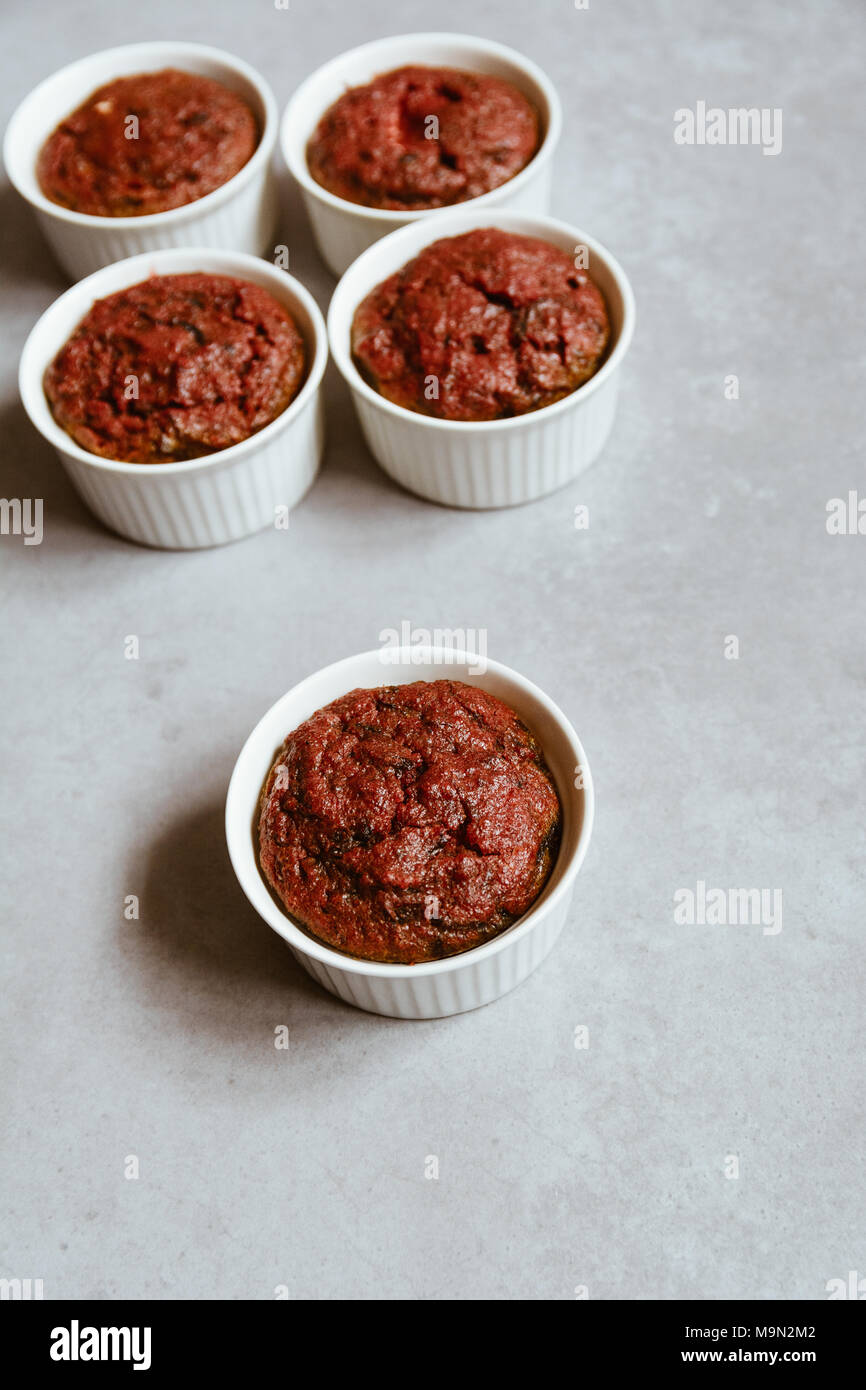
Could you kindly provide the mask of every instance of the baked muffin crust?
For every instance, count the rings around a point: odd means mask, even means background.
[[[308,166],[314,179],[329,191],[351,202],[381,209],[408,210],[442,207],[480,196],[513,178],[532,158],[539,146],[539,119],[535,108],[513,84],[497,77],[445,68],[409,66],[379,75],[368,84],[349,89],[323,115],[307,147]]]
[[[557,791],[536,739],[509,706],[484,690],[457,681],[439,680],[352,691],[315,713],[287,737],[272,766],[262,794],[259,824],[259,858],[264,877],[288,914],[327,944],[359,958],[406,964],[441,958],[489,941],[525,913],[540,894],[556,858],[562,814]]]
[[[55,419],[83,449],[109,459],[150,465],[194,458],[237,444],[276,418],[298,393],[305,375],[305,345],[289,312],[265,288],[227,276],[192,273],[155,277],[96,301],[47,369],[44,388]]]
[[[573,258],[548,242],[491,227],[436,241],[374,289],[356,309],[351,332],[352,358],[365,379],[386,399],[413,411],[460,421],[496,420],[537,410],[573,392],[598,370],[609,340],[609,319],[603,296],[586,271],[576,268]]]
[[[244,99],[209,77],[171,69],[120,77],[100,87],[60,123],[44,144],[37,162],[37,179],[45,196],[55,203],[84,214],[108,217],[134,217],[167,211],[193,202],[223,185],[247,163],[258,145],[259,133],[256,118]]]

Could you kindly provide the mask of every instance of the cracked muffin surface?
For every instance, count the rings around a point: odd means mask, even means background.
[[[171,69],[120,77],[100,87],[60,123],[43,145],[37,163],[37,178],[43,192],[51,201],[83,214],[111,217],[132,217],[167,211],[193,202],[223,185],[247,163],[259,143],[257,120],[245,100],[212,78]]]
[[[460,421],[496,420],[537,410],[575,391],[599,369],[611,331],[604,298],[586,270],[577,268],[573,256],[542,240],[489,227],[434,242],[369,293],[354,313],[351,335],[352,358],[365,379],[386,399],[413,411]]]
[[[260,864],[264,877],[288,913],[324,943],[358,958],[409,965],[460,953],[493,938],[525,913],[541,892],[555,861],[562,822],[559,797],[537,740],[510,707],[490,693],[458,681],[438,680],[372,689],[356,689],[316,712],[286,739],[273,764],[262,792],[258,831]]]
[[[408,66],[377,76],[372,82],[347,90],[323,115],[307,147],[307,164],[314,179],[330,192],[351,202],[380,209],[409,210],[442,207],[480,196],[513,178],[533,157],[539,145],[539,118],[534,106],[513,84],[501,78],[446,68]]]
[[[82,449],[112,460],[152,465],[196,458],[241,442],[276,418],[288,406],[304,382],[306,353],[303,338],[289,312],[263,287],[227,276],[192,273],[153,277],[95,302],[48,368],[43,386],[55,419]]]

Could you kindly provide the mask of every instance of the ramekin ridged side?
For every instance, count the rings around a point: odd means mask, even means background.
[[[408,490],[442,505],[479,509],[517,505],[529,502],[569,483],[593,462],[605,445],[614,422],[621,367],[633,336],[635,317],[634,297],[625,272],[609,251],[578,228],[559,220],[499,210],[466,209],[442,211],[432,220],[397,230],[370,247],[343,275],[332,296],[328,316],[329,340],[334,361],[350,387],[361,427],[373,455],[385,471]],[[603,365],[588,382],[558,402],[527,414],[490,422],[458,422],[420,414],[389,402],[366,382],[351,359],[351,324],[356,309],[368,293],[432,242],[482,227],[496,227],[505,231],[540,238],[572,254],[580,247],[588,259],[587,270],[604,294],[611,322],[611,340]]]
[[[470,962],[469,968],[438,974],[410,976],[397,980],[353,974],[326,964],[293,947],[292,952],[303,967],[321,986],[347,1003],[366,1011],[393,1017],[416,1020],[445,1017],[479,1008],[509,993],[529,977],[550,953],[565,923],[574,893],[568,892],[554,911],[540,921],[533,932],[519,939],[511,950]]]
[[[375,405],[356,393],[354,399],[362,431],[371,451],[385,471],[406,489],[443,505],[469,509],[499,508],[523,504],[566,485],[597,457],[609,434],[614,418],[619,379],[613,375],[591,396],[583,410],[567,412],[546,420],[541,411],[531,430],[516,431],[491,427],[480,435],[419,430],[413,420],[383,414]]]
[[[286,941],[303,968],[329,992],[366,1011],[404,1019],[441,1018],[480,1007],[516,988],[538,967],[551,950],[568,918],[576,879],[588,847],[594,815],[594,792],[590,769],[582,745],[566,716],[542,690],[512,669],[491,660],[432,646],[369,651],[337,662],[300,682],[267,711],[243,746],[232,775],[226,800],[226,832],[229,855],[242,890],[261,917]],[[261,788],[284,737],[318,709],[352,689],[451,677],[482,687],[510,704],[531,728],[541,744],[563,804],[562,843],[552,874],[538,900],[521,920],[494,939],[465,953],[413,966],[387,964],[357,959],[335,951],[305,931],[283,910],[269,890],[259,869],[256,840],[257,812]]]
[[[251,66],[225,51],[196,43],[150,42],[122,46],[86,56],[48,77],[21,102],[11,119],[4,140],[4,162],[11,182],[34,209],[38,221],[57,259],[74,281],[118,260],[157,250],[184,247],[227,249],[258,255],[271,246],[279,209],[272,155],[277,136],[278,112],[270,86]],[[36,175],[37,158],[42,145],[60,121],[102,84],[120,76],[172,67],[217,79],[249,102],[260,124],[260,141],[250,160],[232,178],[208,195],[181,207],[140,217],[105,217],[79,213],[51,202],[40,189]]]
[[[307,289],[279,268],[254,256],[200,248],[166,250],[127,259],[100,270],[66,291],[43,313],[24,344],[19,371],[20,396],[31,421],[53,447],[85,504],[106,526],[133,541],[158,548],[191,549],[226,544],[284,520],[281,509],[291,509],[307,491],[318,471],[324,441],[320,387],[327,360],[327,337],[321,313]],[[290,310],[306,342],[308,367],[306,379],[298,395],[274,421],[237,445],[187,462],[146,465],[107,460],[81,449],[54,420],[43,387],[45,369],[96,300],[152,276],[194,272],[230,275],[263,286]]]
[[[419,33],[386,37],[341,54],[314,72],[297,89],[282,116],[280,142],[284,160],[300,188],[319,252],[333,273],[339,277],[361,253],[380,238],[399,227],[435,216],[448,209],[408,211],[370,208],[354,204],[326,190],[313,179],[306,160],[306,147],[322,115],[347,88],[365,83],[384,72],[410,64],[452,67],[504,78],[514,84],[533,102],[541,117],[542,141],[531,161],[508,182],[462,206],[500,208],[531,213],[544,213],[549,206],[552,180],[552,162],[562,128],[561,106],[554,86],[540,68],[517,51],[487,39],[454,33]]]

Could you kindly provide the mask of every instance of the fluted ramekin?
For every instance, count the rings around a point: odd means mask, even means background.
[[[299,185],[320,254],[333,273],[339,277],[358,256],[377,240],[399,227],[438,215],[445,209],[395,210],[362,207],[327,191],[312,178],[307,161],[307,144],[324,112],[350,87],[365,84],[380,74],[410,64],[451,67],[507,79],[533,102],[540,116],[541,144],[530,162],[509,181],[471,201],[472,208],[502,208],[535,213],[546,213],[550,201],[552,161],[562,127],[561,105],[554,86],[538,66],[513,49],[487,39],[452,33],[415,33],[376,40],[338,56],[310,75],[297,89],[283,115],[280,136],[281,150],[290,171]]]
[[[133,541],[160,548],[191,549],[225,544],[277,523],[277,508],[291,508],[306,492],[318,472],[323,439],[320,387],[327,360],[327,340],[323,317],[311,295],[295,278],[256,256],[203,249],[172,249],[133,257],[101,269],[69,289],[47,309],[29,334],[20,359],[19,381],[20,396],[31,421],[53,447],[85,504],[106,526]],[[194,460],[160,464],[141,464],[109,460],[83,450],[55,421],[44,391],[44,373],[54,357],[96,300],[155,275],[195,272],[229,275],[264,287],[291,312],[304,339],[307,352],[307,375],[301,390],[287,408],[269,424],[240,443]]]
[[[478,1008],[509,992],[529,976],[549,953],[566,922],[577,876],[588,847],[594,815],[594,795],[591,775],[582,745],[566,716],[542,690],[508,667],[486,658],[480,674],[477,657],[437,647],[389,649],[387,664],[382,649],[365,652],[330,665],[296,685],[267,711],[244,744],[231,777],[226,804],[226,835],[231,862],[244,893],[259,915],[287,942],[298,961],[327,991],[368,1012],[409,1019],[442,1017]],[[537,737],[559,791],[563,809],[562,843],[553,871],[539,899],[517,923],[490,941],[461,954],[415,965],[395,965],[361,960],[331,949],[294,922],[272,896],[259,869],[256,843],[259,799],[268,771],[285,737],[318,709],[351,690],[440,678],[458,679],[479,686],[511,705]]]
[[[373,455],[388,474],[413,493],[448,506],[481,509],[523,504],[562,487],[589,466],[601,451],[613,426],[621,366],[633,336],[635,316],[634,296],[624,271],[608,250],[578,229],[562,221],[495,209],[488,211],[471,209],[438,212],[435,219],[398,230],[369,248],[341,278],[332,296],[328,316],[329,343],[335,363],[351,389],[362,430]],[[583,386],[555,403],[533,412],[496,421],[462,422],[424,415],[389,402],[366,382],[352,360],[350,335],[354,312],[368,293],[432,242],[484,226],[540,238],[568,252],[583,248],[589,257],[586,268],[605,296],[611,323],[611,341],[602,367]]]
[[[252,67],[227,52],[197,43],[145,42],[108,49],[80,59],[43,80],[20,104],[9,122],[4,141],[4,161],[10,181],[34,209],[38,221],[59,262],[74,281],[114,261],[161,249],[196,246],[260,254],[271,244],[278,206],[272,156],[277,134],[278,112],[271,88]],[[218,80],[247,101],[260,124],[260,141],[250,160],[231,179],[206,196],[178,208],[139,217],[108,217],[79,213],[52,202],[40,189],[36,172],[39,150],[58,124],[98,88],[117,77],[174,67]]]

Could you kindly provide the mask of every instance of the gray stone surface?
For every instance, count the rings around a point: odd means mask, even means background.
[[[632,276],[640,316],[614,434],[603,458],[570,488],[528,508],[484,515],[449,512],[404,495],[379,472],[360,441],[343,384],[329,372],[326,467],[289,529],[202,554],[153,553],[115,539],[89,517],[17,404],[16,359],[31,324],[64,286],[27,212],[5,184],[0,192],[7,305],[0,390],[5,495],[45,498],[44,544],[0,537],[5,638],[2,845],[5,1166],[0,1273],[44,1278],[46,1296],[270,1298],[283,1283],[294,1297],[569,1298],[583,1284],[592,1298],[825,1296],[826,1280],[866,1269],[862,1176],[863,596],[866,538],[827,535],[826,500],[862,488],[862,198],[857,195],[864,16],[858,5],[592,3],[584,13],[567,3],[290,3],[118,6],[106,1],[6,9],[2,117],[42,76],[87,51],[144,37],[200,38],[234,50],[265,71],[283,105],[301,77],[335,52],[391,31],[458,28],[508,41],[541,62],[558,84],[567,111],[553,209],[608,244]],[[234,758],[251,725],[281,692],[317,667],[367,646],[405,617],[419,625],[486,627],[492,654],[539,682],[573,719],[595,770],[599,817],[569,926],[550,960],[515,994],[473,1015],[413,1025],[363,1015],[322,994],[240,896],[224,852],[221,805]],[[783,151],[676,146],[672,112],[696,104],[783,108]],[[782,889],[784,929],[676,924],[673,894],[697,883]],[[283,223],[295,270],[326,305],[331,286],[288,189]],[[140,636],[140,661],[124,660],[124,636]],[[123,919],[127,894],[140,896],[141,921]],[[276,1025],[290,1026],[289,1054],[273,1048]],[[589,531],[574,531],[574,505],[590,507]],[[425,1156],[439,1157],[439,1181],[425,1180]],[[739,400],[724,398],[726,375],[739,376]],[[139,1157],[139,1180],[124,1179],[126,1156]],[[589,1027],[589,1049],[574,1048],[575,1026]],[[724,659],[727,636],[739,637],[739,660]]]

